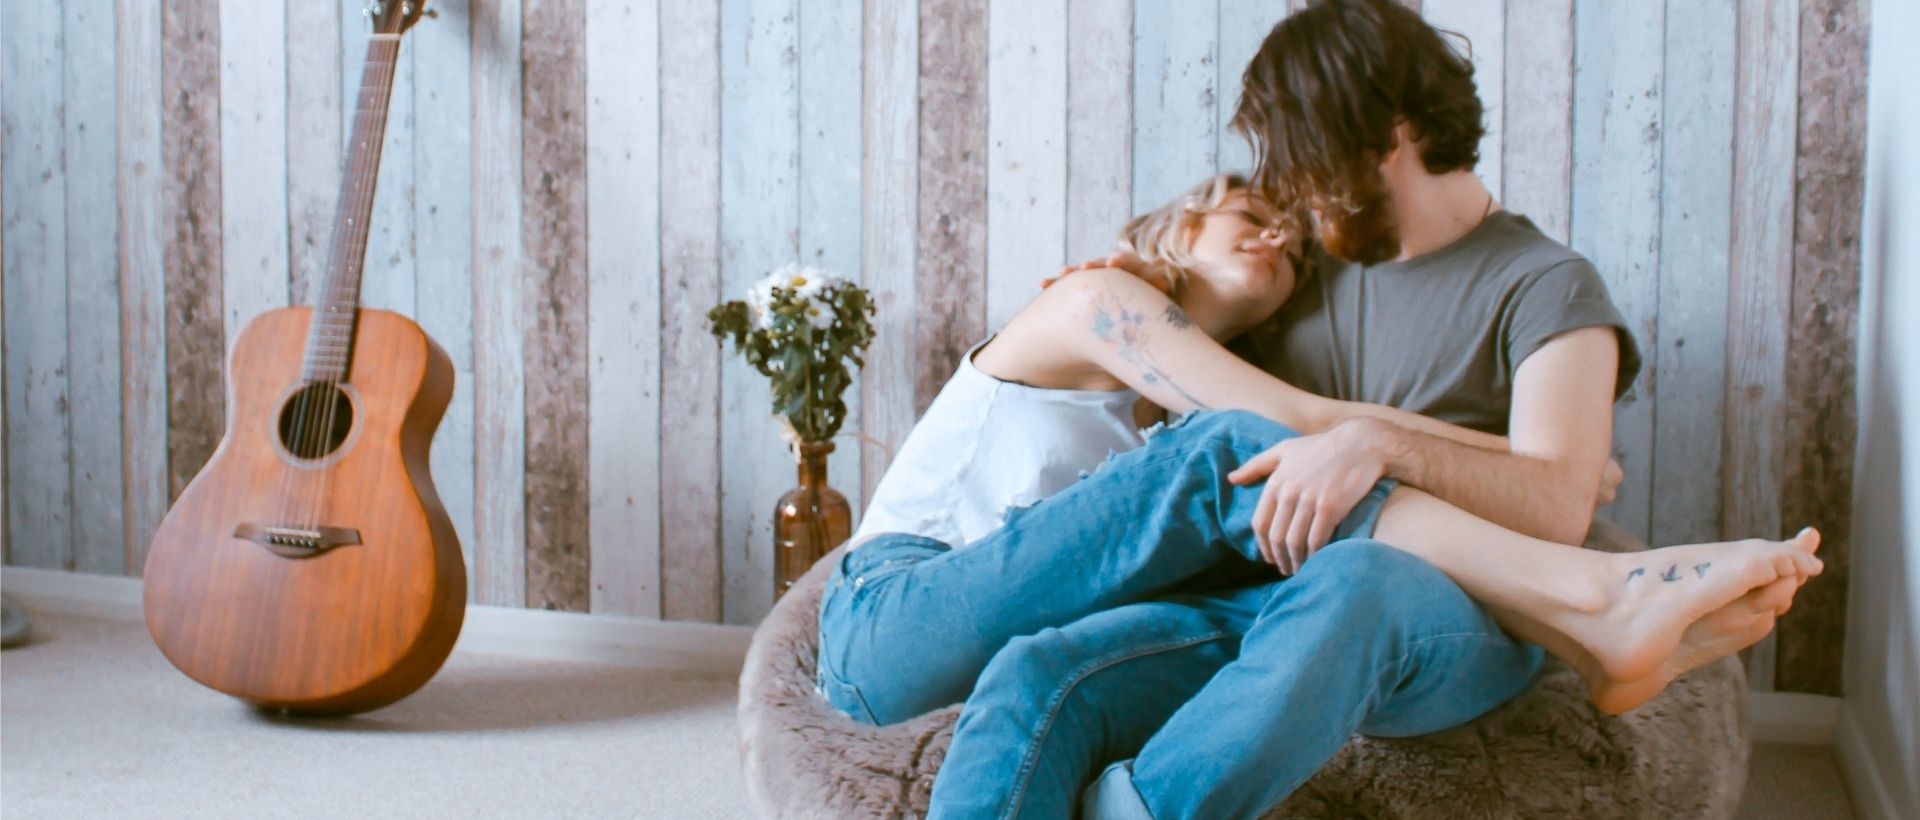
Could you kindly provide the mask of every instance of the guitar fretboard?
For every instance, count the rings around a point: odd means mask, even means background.
[[[356,106],[356,112],[326,272],[316,299],[303,364],[303,380],[345,382],[352,349],[354,323],[357,309],[368,234],[400,35],[375,33],[370,39]]]

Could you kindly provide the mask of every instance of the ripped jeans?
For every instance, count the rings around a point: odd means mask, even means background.
[[[1134,449],[1116,456],[1081,481],[1030,507],[1012,510],[1001,528],[958,550],[931,538],[885,533],[846,553],[827,582],[820,613],[819,688],[836,708],[861,721],[885,725],[966,700],[989,661],[1014,639],[1072,623],[1088,615],[1185,591],[1228,587],[1277,577],[1272,567],[1260,561],[1251,522],[1263,485],[1237,486],[1227,480],[1229,471],[1296,432],[1244,410],[1191,413]],[[1381,481],[1336,529],[1336,540],[1368,535],[1393,482]]]

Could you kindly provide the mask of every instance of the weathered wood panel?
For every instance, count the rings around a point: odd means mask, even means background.
[[[661,209],[662,291],[661,361],[664,374],[659,412],[674,425],[661,439],[661,463],[672,466],[660,475],[662,617],[675,620],[717,621],[721,618],[719,379],[720,353],[704,326],[705,311],[720,301],[719,242],[720,139],[718,9],[706,0],[661,0],[660,31],[687,33],[660,38],[661,163],[660,200],[673,206]]]
[[[225,344],[221,265],[222,169],[220,164],[219,25],[215,8],[202,4],[173,4],[164,6],[161,83],[163,88],[162,161],[166,173],[163,206],[166,222],[166,343],[169,501],[176,497],[212,454],[224,426],[223,372]]]
[[[862,0],[812,0],[801,11],[799,21],[799,259],[836,275],[860,279],[861,225],[855,218],[863,194],[860,171],[861,128]],[[845,425],[828,463],[830,484],[846,496],[855,510],[861,507],[861,460],[858,431],[861,407],[857,390],[849,389],[845,398],[847,413]]]
[[[740,299],[754,281],[798,257],[799,133],[797,0],[725,0],[721,10],[721,299]],[[770,511],[781,493],[795,485],[793,463],[772,417],[768,381],[729,349],[722,363],[722,553],[724,622],[739,624],[756,622],[772,602],[773,553]]]
[[[987,305],[987,164],[988,117],[987,98],[987,0],[922,0],[920,8],[919,65],[919,208],[917,270],[912,291],[915,304],[912,408],[915,416],[922,414],[954,371],[964,351],[985,337]]]
[[[1252,171],[1252,151],[1248,140],[1228,127],[1241,96],[1244,70],[1272,28],[1284,15],[1285,9],[1268,0],[1219,0],[1218,38],[1214,103],[1215,110],[1216,164],[1218,170],[1244,173]]]
[[[1651,542],[1657,544],[1692,543],[1716,539],[1720,527],[1720,492],[1712,478],[1720,471],[1726,377],[1727,272],[1729,263],[1735,52],[1735,2],[1728,0],[1676,4],[1667,10],[1663,102],[1662,177],[1658,316],[1661,329],[1659,344],[1643,351],[1661,373],[1653,396],[1656,413],[1652,447]]]
[[[588,0],[585,40],[587,127],[586,207],[588,330],[587,416],[591,611],[647,617],[660,616],[660,453],[662,429],[658,391],[660,383],[660,174],[659,17],[653,4],[629,0]]]
[[[352,113],[341,110],[357,98],[358,68],[365,62],[364,35],[360,49],[343,51],[343,4],[286,0],[287,191],[289,226],[290,304],[312,304],[325,273],[341,185],[345,139]],[[366,28],[365,17],[353,14],[346,27]],[[342,75],[353,75],[352,85],[343,84]]]
[[[1783,484],[1780,489],[1783,533],[1810,524],[1822,529],[1825,573],[1804,586],[1777,631],[1777,689],[1838,696],[1842,691],[1857,416],[1855,398],[1866,121],[1867,12],[1862,4],[1845,0],[1802,0],[1799,16],[1799,54],[1793,266],[1790,321],[1786,359],[1786,446]]]
[[[1526,215],[1549,236],[1564,242],[1570,238],[1572,182],[1574,41],[1572,0],[1532,0],[1507,4],[1508,32],[1503,97],[1502,202],[1506,209]]]
[[[1736,101],[1728,342],[1729,357],[1725,428],[1722,535],[1726,537],[1777,537],[1782,526],[1779,490],[1783,485],[1785,452],[1785,355],[1792,288],[1793,210],[1798,16],[1796,0],[1765,0],[1742,4],[1738,11]],[[1775,636],[1770,635],[1749,653],[1749,682],[1763,692],[1773,689]]]
[[[471,52],[468,25],[471,18],[470,0],[433,0],[442,17],[423,21],[412,29],[402,50],[411,50],[414,67],[413,211],[417,321],[448,353],[455,371],[454,395],[433,439],[430,467],[438,493],[460,539],[467,565],[470,599],[478,600],[479,575],[475,572],[474,419],[474,230],[473,184]]]
[[[220,199],[225,347],[229,352],[246,323],[264,311],[288,304],[288,267],[286,39],[285,5],[277,3],[221,3],[219,11],[220,46],[219,159],[222,169],[238,169],[240,173],[224,174]]]
[[[526,600],[525,535],[525,404],[522,350],[522,296],[521,9],[518,0],[481,3],[472,12],[473,151],[472,190],[474,243],[473,278],[475,497],[487,501],[476,506],[474,561],[479,603],[520,607]]]
[[[1654,5],[1606,6],[1588,3],[1576,6],[1576,52],[1583,56],[1574,75],[1572,245],[1593,260],[1643,351],[1656,349],[1660,212],[1661,49],[1663,41],[1663,10]],[[1657,383],[1656,362],[1650,359],[1615,408],[1614,451],[1627,473],[1610,511],[1614,521],[1644,540],[1649,528],[1653,391]]]
[[[1453,46],[1469,57],[1474,68],[1474,79],[1484,112],[1485,135],[1480,144],[1480,161],[1476,171],[1496,199],[1503,195],[1504,114],[1507,4],[1498,0],[1428,0],[1420,7],[1424,17],[1437,28],[1454,36],[1447,36]]]
[[[416,317],[416,294],[414,177],[414,60],[418,49],[412,32],[404,38],[393,66],[384,67],[392,86],[365,246],[360,300],[364,307],[390,310]],[[341,29],[340,57],[343,70],[338,75],[345,115],[340,118],[341,140],[351,139],[371,28],[366,16],[356,13]]]
[[[862,448],[862,498],[870,498],[872,489],[915,420],[916,354],[910,341],[915,338],[917,260],[916,256],[919,123],[917,58],[921,36],[917,6],[892,0],[865,0],[863,50],[865,57],[862,114],[862,267],[875,300],[877,343],[870,349],[860,385],[865,433],[880,445]]]
[[[122,415],[125,571],[136,576],[142,573],[148,544],[167,507],[167,370],[165,330],[165,211],[161,140],[163,98],[161,79],[161,13],[159,4],[137,0],[116,0],[117,39],[115,68],[117,103],[119,263]]]
[[[1,8],[0,63],[7,85],[0,107],[0,142],[4,142],[3,166],[5,271],[9,336],[5,339],[9,474],[9,559],[23,566],[73,570],[69,392],[66,193],[63,154],[62,8],[56,5],[10,3]]]
[[[1215,172],[1218,166],[1217,59],[1219,0],[1203,0],[1188,4],[1139,3],[1135,7],[1134,45],[1133,210],[1137,214],[1160,206]]]
[[[126,566],[121,429],[121,350],[118,255],[115,41],[114,8],[103,3],[65,3],[62,54],[64,66],[64,100],[63,105],[66,226],[66,292],[69,400],[72,445],[70,458],[73,568],[84,572],[123,574]]]
[[[1131,42],[1134,13],[1132,0],[1073,0],[1068,9],[1068,48],[1066,257],[1070,264],[1102,256],[1113,251],[1118,230],[1131,215],[1132,151],[1131,138],[1133,65],[1129,49],[1114,45]]]
[[[1067,158],[1066,131],[1066,8],[1064,0],[1019,3],[997,0],[990,3],[988,18],[987,291],[987,328],[997,331],[1035,295],[1041,279],[1055,274],[1064,261]],[[1204,112],[1211,122],[1212,108]]]
[[[11,564],[11,535],[9,510],[10,486],[8,472],[7,442],[9,435],[6,394],[7,369],[5,356],[0,354],[0,563]],[[0,274],[0,341],[6,338],[6,321],[5,276]],[[4,259],[5,243],[4,232],[0,230],[0,259]],[[4,213],[5,196],[4,187],[0,185],[0,213]],[[0,40],[4,39],[4,17],[0,17]]]
[[[524,258],[523,307],[526,434],[525,469],[527,606],[584,613],[591,606],[589,589],[586,310],[586,116],[583,0],[529,0],[523,15],[523,238]]]
[[[1770,0],[1741,6],[1738,31],[1741,60],[1737,79],[1730,320],[1725,535],[1731,537],[1776,536],[1781,526],[1778,489],[1782,484],[1785,392],[1784,365],[1792,284],[1794,165],[1798,21],[1793,0]]]

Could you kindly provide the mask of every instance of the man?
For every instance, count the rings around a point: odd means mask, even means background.
[[[1252,817],[1298,787],[1356,731],[1387,736],[1426,734],[1466,722],[1527,689],[1541,661],[1539,648],[1513,640],[1444,574],[1412,556],[1365,539],[1325,545],[1332,529],[1382,476],[1398,479],[1519,532],[1567,544],[1583,540],[1608,463],[1612,402],[1640,367],[1633,341],[1592,264],[1501,208],[1473,173],[1483,126],[1470,65],[1416,14],[1390,0],[1323,0],[1276,25],[1250,65],[1233,125],[1255,145],[1256,183],[1272,201],[1310,207],[1319,230],[1320,266],[1264,334],[1252,334],[1238,351],[1287,382],[1336,398],[1388,404],[1511,437],[1511,452],[1481,450],[1368,420],[1283,442],[1235,474],[1236,482],[1267,481],[1256,527],[1262,552],[1290,578],[1123,607],[1013,642],[990,664],[964,710],[933,797],[933,815],[1052,816],[1066,811],[1097,767],[1118,759],[1087,793],[1089,813],[1145,817]]]

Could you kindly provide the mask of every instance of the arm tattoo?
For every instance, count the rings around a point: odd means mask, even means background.
[[[1194,397],[1157,366],[1148,343],[1145,314],[1130,310],[1112,293],[1104,293],[1096,299],[1091,329],[1097,338],[1116,350],[1123,360],[1140,368],[1142,380],[1149,385],[1163,383],[1196,409],[1212,409]],[[1191,319],[1176,305],[1170,305],[1164,317],[1177,327],[1191,327]]]

